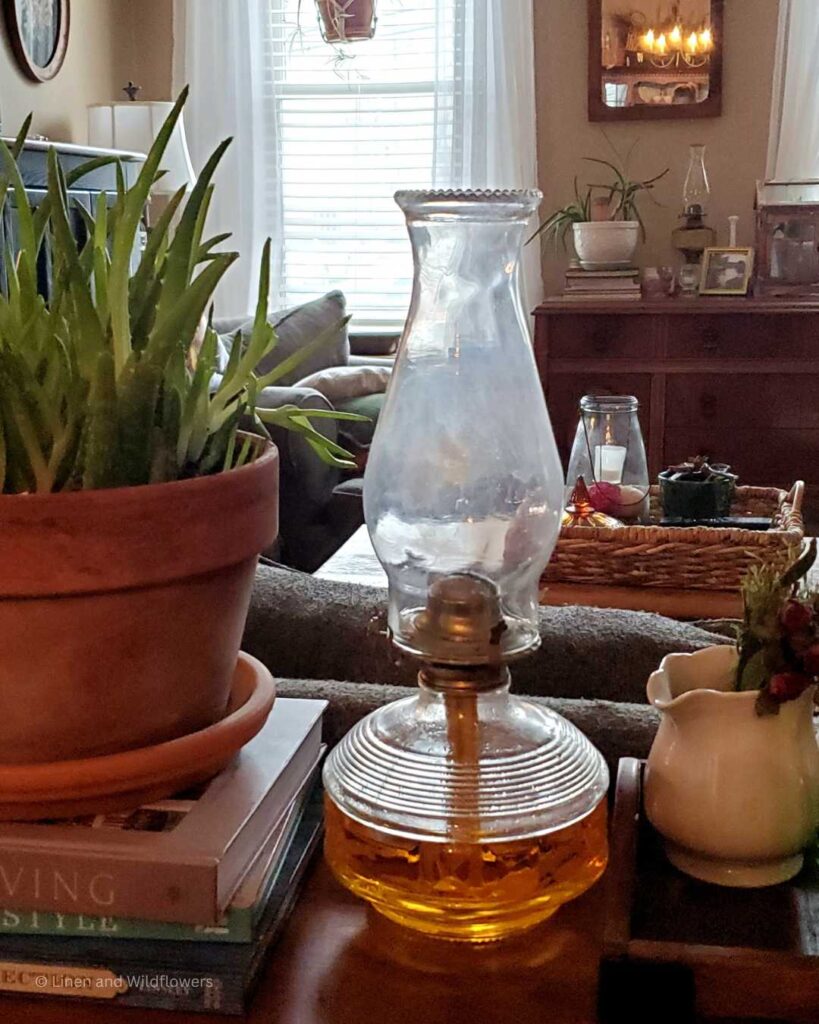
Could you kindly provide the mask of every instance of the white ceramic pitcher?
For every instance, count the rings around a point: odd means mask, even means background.
[[[647,763],[644,792],[646,816],[664,838],[668,859],[679,869],[699,879],[727,886],[756,887],[782,882],[796,875],[803,864],[803,852],[819,824],[819,751],[812,718],[814,687],[809,688],[799,699],[782,703],[778,715],[758,716],[755,711],[756,691],[733,692],[738,655],[735,647],[721,645],[690,654],[674,654],[665,658],[647,682],[648,701],[663,714]]]

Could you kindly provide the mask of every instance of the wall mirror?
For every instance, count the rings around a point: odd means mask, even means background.
[[[721,114],[723,39],[723,0],[589,0],[589,120],[606,121],[708,117]]]

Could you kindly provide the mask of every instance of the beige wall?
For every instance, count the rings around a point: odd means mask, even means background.
[[[36,83],[26,78],[18,68],[10,47],[4,24],[0,33],[0,107],[4,135],[14,135],[27,114],[33,112],[33,132],[45,135],[55,140],[85,142],[87,134],[86,105],[111,100],[126,81],[118,64],[123,13],[129,0],[74,0],[71,6],[71,26],[68,49],[63,67],[55,79],[46,83]]]
[[[777,0],[726,0],[723,115],[718,118],[684,121],[625,122],[604,127],[619,152],[626,152],[634,139],[640,139],[631,164],[632,177],[649,177],[669,165],[670,171],[655,192],[662,209],[645,200],[640,208],[647,225],[648,240],[638,251],[638,262],[643,265],[680,262],[670,245],[670,232],[677,225],[690,142],[706,143],[706,160],[712,192],[710,223],[717,229],[720,243],[727,244],[727,216],[739,214],[739,244],[753,244],[752,212],[755,180],[765,174],[771,88],[778,9]],[[585,175],[583,156],[609,157],[611,152],[599,126],[587,120],[586,0],[534,0],[539,177],[544,197],[543,213],[548,213],[571,200],[574,175]],[[544,263],[544,277],[548,293],[558,292],[567,257],[562,254],[556,258],[550,254]]]
[[[122,61],[126,71],[125,77],[131,79],[142,86],[141,99],[150,100],[167,100],[172,98],[173,4],[173,0],[123,0],[128,9],[128,24]]]
[[[0,32],[0,110],[4,135],[14,134],[29,111],[34,114],[32,131],[55,140],[84,143],[87,139],[87,104],[123,99],[122,88],[129,79],[142,86],[141,99],[168,99],[171,93],[172,0],[73,0],[71,7],[71,31],[65,62],[57,77],[49,83],[33,83],[17,67],[4,26]]]

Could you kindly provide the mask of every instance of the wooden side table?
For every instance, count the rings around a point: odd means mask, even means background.
[[[520,1024],[552,1021],[561,1024],[594,1024],[597,972],[602,943],[603,883],[560,911],[553,919],[509,944],[469,947],[421,938],[381,919],[337,885],[320,859],[315,865],[289,925],[274,951],[247,1019],[250,1024],[484,1024]],[[0,999],[0,1020],[13,1024],[194,1024],[237,1019],[210,1015],[131,1010],[81,999],[41,1001],[6,998]]]

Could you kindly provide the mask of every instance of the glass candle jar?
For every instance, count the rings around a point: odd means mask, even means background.
[[[649,508],[649,479],[645,448],[638,416],[639,401],[633,396],[601,396],[587,395],[580,400],[580,416],[568,466],[566,500],[568,501],[578,478],[582,476],[587,483],[592,504],[599,510],[625,522],[647,520]]]

